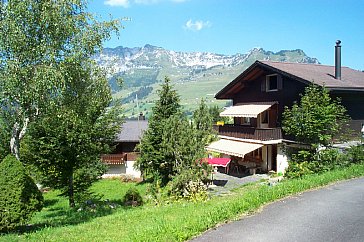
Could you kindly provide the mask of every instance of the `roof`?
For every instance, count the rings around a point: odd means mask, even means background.
[[[117,134],[116,141],[117,142],[139,142],[143,133],[148,127],[148,121],[146,120],[133,120],[131,121],[126,121],[126,122],[122,124],[121,131]]]
[[[305,83],[314,83],[318,85],[323,86],[330,90],[360,91],[364,91],[364,72],[363,72],[346,67],[341,67],[341,79],[335,79],[335,67],[326,65],[315,64],[283,62],[261,61],[256,61],[241,74],[231,82],[215,95],[216,98],[226,98],[226,95],[232,87],[236,87],[241,89],[244,85],[241,84],[242,81],[248,81],[253,77],[257,75],[263,74],[264,71],[274,72]]]

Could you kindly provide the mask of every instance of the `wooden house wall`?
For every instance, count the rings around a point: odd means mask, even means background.
[[[270,115],[273,115],[272,111],[278,114],[277,124],[276,126],[280,127],[281,120],[283,111],[285,106],[291,107],[294,101],[298,101],[300,96],[298,95],[303,92],[306,85],[303,83],[287,78],[283,77],[282,80],[282,89],[277,91],[272,91],[268,92],[262,91],[261,87],[261,83],[266,80],[266,75],[275,73],[267,73],[264,75],[260,76],[256,79],[245,83],[244,89],[236,94],[233,99],[233,104],[242,103],[255,102],[259,102],[278,101],[277,110],[271,110]],[[270,123],[270,127],[274,126],[274,124]]]
[[[364,93],[362,92],[350,92],[352,93],[344,92],[335,92],[330,95],[334,98],[340,97],[342,105],[347,109],[347,112],[350,117],[354,120],[364,120]]]
[[[121,153],[130,152],[134,152],[134,150],[136,146],[139,142],[121,142],[116,145],[115,152],[113,153]]]
[[[244,88],[238,92],[233,97],[233,106],[239,103],[260,102],[265,102],[278,101],[277,110],[270,110],[269,114],[270,118],[269,127],[281,127],[282,114],[285,106],[291,107],[295,101],[299,101],[301,93],[304,93],[304,89],[308,84],[292,79],[288,77],[282,76],[282,89],[275,91],[265,92],[267,91],[262,91],[262,82],[265,82],[267,75],[276,74],[275,72],[264,71],[257,75],[253,76],[252,80],[244,81]],[[341,103],[347,108],[347,114],[352,118],[352,123],[351,128],[359,132],[362,124],[364,124],[364,92],[342,91],[336,91],[331,93],[332,98],[340,97]],[[256,127],[257,125],[256,119],[251,119],[251,126]],[[279,114],[276,120],[275,115]]]

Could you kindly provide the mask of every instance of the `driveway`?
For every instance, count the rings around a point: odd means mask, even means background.
[[[230,175],[223,173],[219,172],[215,172],[213,176],[213,180],[212,184],[209,188],[210,193],[216,195],[220,195],[225,193],[229,193],[232,190],[248,183],[256,182],[262,180],[267,179],[270,177],[266,174],[254,174],[256,175],[238,174]]]
[[[364,241],[364,178],[360,178],[338,183],[321,189],[307,192],[273,203],[265,207],[262,212],[235,222],[230,223],[209,231],[201,236],[194,239],[193,241],[269,241],[332,241]]]

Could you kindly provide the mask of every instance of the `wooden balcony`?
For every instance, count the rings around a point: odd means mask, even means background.
[[[275,140],[282,139],[283,137],[281,128],[258,128],[245,126],[233,125],[225,125],[223,126],[214,126],[215,130],[218,131],[218,134],[224,136],[234,137],[235,138],[248,139],[264,141]]]
[[[109,165],[118,165],[123,164],[127,161],[135,161],[137,158],[139,154],[140,153],[132,152],[126,152],[128,153],[114,154],[105,154],[101,155],[101,160],[105,163]]]

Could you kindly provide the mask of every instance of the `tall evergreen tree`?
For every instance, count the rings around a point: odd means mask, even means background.
[[[162,142],[163,132],[164,134],[166,120],[172,116],[181,112],[181,108],[179,103],[180,99],[177,93],[173,88],[168,77],[165,77],[164,83],[161,85],[161,89],[157,91],[159,96],[159,98],[152,110],[152,114],[150,119],[148,128],[144,134],[138,149],[139,149],[140,155],[136,163],[136,167],[142,171],[145,175],[156,173],[161,177],[164,183],[168,181],[173,169],[163,149]]]

